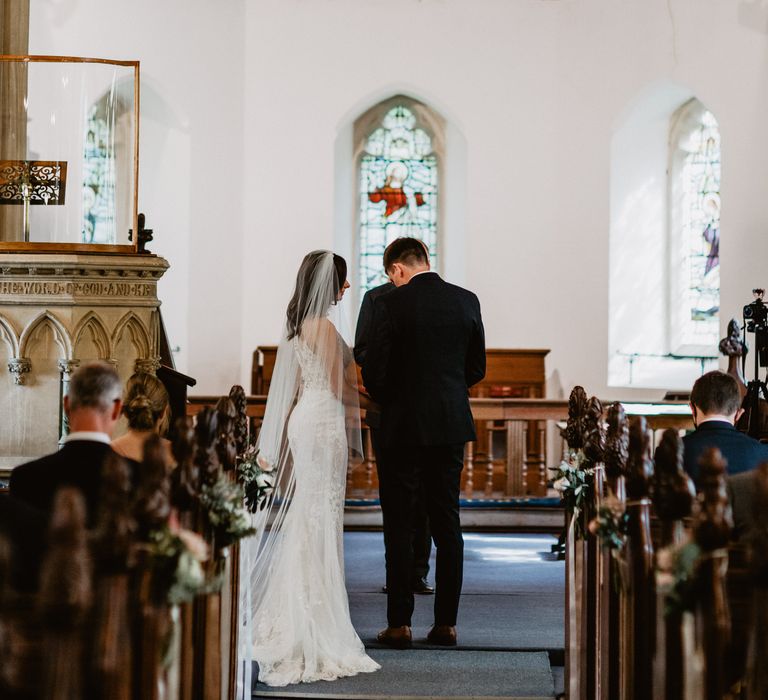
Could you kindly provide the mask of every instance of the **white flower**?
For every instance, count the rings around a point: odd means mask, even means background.
[[[656,562],[658,570],[665,572],[670,572],[674,569],[675,558],[671,548],[667,547],[659,550],[656,554]]]
[[[602,501],[602,506],[609,510],[614,519],[619,520],[625,511],[625,506],[612,492]]]
[[[565,492],[570,485],[569,480],[564,476],[556,480],[553,484],[554,489],[561,493]]]
[[[258,487],[264,489],[272,489],[274,486],[274,475],[270,473],[262,473],[256,476],[255,482]]]
[[[188,589],[195,589],[201,587],[205,580],[205,575],[199,561],[189,554],[185,552],[180,555],[178,564],[177,575],[177,580]]]
[[[675,584],[675,578],[672,573],[661,571],[656,571],[656,584],[659,591],[665,592],[671,590]]]
[[[183,543],[193,558],[199,562],[205,562],[208,558],[208,546],[201,536],[194,532],[186,529],[181,528],[176,534]]]
[[[262,455],[257,458],[257,463],[259,467],[263,472],[268,473],[272,472],[274,469],[274,465],[267,461]]]

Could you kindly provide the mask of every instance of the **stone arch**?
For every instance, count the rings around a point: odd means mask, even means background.
[[[19,339],[10,321],[4,317],[0,315],[0,340],[4,341],[8,346],[10,351],[10,357],[14,358],[19,356]]]
[[[65,326],[49,311],[44,311],[28,324],[21,334],[19,344],[19,357],[29,357],[31,346],[34,345],[37,332],[41,327],[47,325],[51,328],[55,342],[60,346],[62,359],[72,359],[73,355],[73,346],[71,338]]]
[[[84,353],[78,350],[78,346],[86,340],[90,340],[97,349],[98,359],[105,360],[110,359],[112,355],[109,335],[102,321],[94,311],[89,311],[81,320],[75,330],[73,347],[74,347],[76,358],[81,359],[85,357]]]
[[[123,338],[123,333],[128,332],[130,341],[134,347],[138,358],[149,358],[152,345],[150,334],[141,320],[132,310],[120,319],[112,335],[112,348],[115,353]]]

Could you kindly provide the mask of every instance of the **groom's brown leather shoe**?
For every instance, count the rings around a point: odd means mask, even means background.
[[[431,644],[442,646],[457,646],[457,632],[455,626],[440,625],[436,625],[432,627],[427,636],[427,641]]]
[[[398,627],[388,627],[377,635],[377,642],[396,649],[409,649],[412,645],[412,635],[410,626],[402,626]]]

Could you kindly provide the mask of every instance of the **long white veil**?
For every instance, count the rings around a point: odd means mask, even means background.
[[[253,515],[255,535],[241,543],[239,659],[238,697],[250,699],[253,624],[255,614],[265,614],[261,605],[275,557],[279,555],[284,523],[291,509],[296,482],[289,432],[315,430],[317,421],[344,420],[350,466],[362,461],[359,400],[356,368],[352,353],[342,334],[343,317],[338,302],[345,281],[346,265],[329,251],[313,251],[304,258],[298,273],[294,293],[288,305],[284,331],[278,349],[263,420],[257,443],[260,466],[272,472],[275,489],[267,499],[265,506]],[[304,411],[290,424],[293,410],[305,391],[319,389],[327,398],[314,413]]]

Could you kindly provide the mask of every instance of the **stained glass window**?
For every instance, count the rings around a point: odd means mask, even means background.
[[[83,162],[83,220],[82,241],[86,243],[112,243],[116,240],[115,219],[115,161],[114,142],[110,139],[115,129],[111,129],[106,119],[99,114],[99,105],[94,105],[91,109],[86,129]]]
[[[673,202],[672,231],[673,265],[681,264],[673,273],[674,285],[672,299],[678,306],[675,334],[679,347],[709,348],[715,354],[719,337],[720,279],[719,259],[721,162],[720,157],[720,135],[717,122],[711,112],[699,108],[692,123],[686,119],[686,126],[673,142],[677,144],[678,154],[673,159],[673,181],[671,191],[677,201]]]
[[[385,247],[397,237],[410,236],[422,240],[429,247],[432,268],[437,268],[437,214],[438,164],[430,135],[418,125],[415,112],[403,104],[395,106],[387,112],[380,124],[366,139],[360,161],[359,174],[360,208],[359,251],[359,275],[360,295],[386,281],[382,267],[382,257]]]

